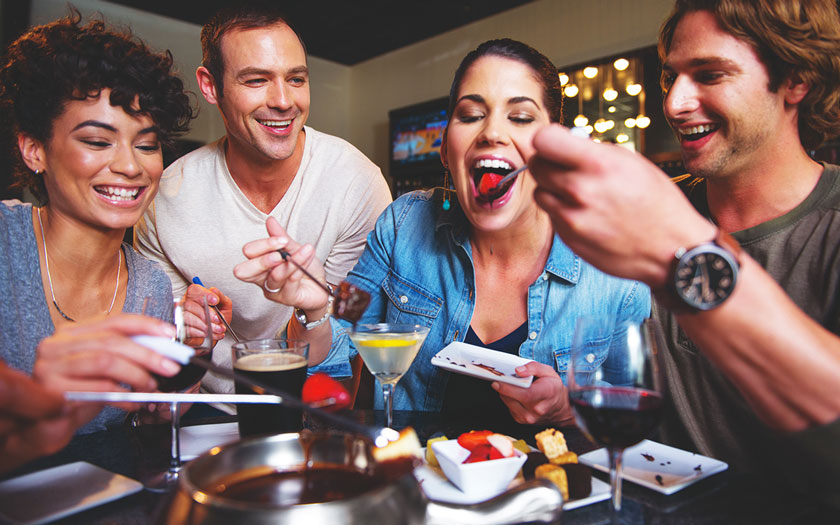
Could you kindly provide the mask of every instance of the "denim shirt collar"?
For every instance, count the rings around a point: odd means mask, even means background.
[[[555,232],[550,252],[545,267],[546,272],[572,284],[577,284],[580,278],[581,266],[582,261],[562,240]],[[443,210],[441,205],[436,206],[437,212],[435,230],[448,229],[450,238],[455,245],[463,247],[472,258],[469,240],[469,229],[467,220],[457,201],[457,197],[454,191],[450,191],[450,210]],[[444,197],[442,188],[436,188],[432,197],[433,202],[442,204]]]

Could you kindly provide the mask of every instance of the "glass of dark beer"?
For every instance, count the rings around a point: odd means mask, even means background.
[[[300,399],[307,374],[309,344],[303,341],[287,339],[266,339],[236,343],[232,348],[232,361],[235,372],[282,391]],[[279,404],[238,404],[237,409],[240,437],[293,432],[299,432],[302,428],[302,412]],[[235,389],[237,394],[254,394],[253,388],[235,381]]]

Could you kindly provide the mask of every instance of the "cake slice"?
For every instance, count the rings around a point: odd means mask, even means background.
[[[563,433],[553,428],[549,428],[540,432],[535,435],[535,439],[538,447],[552,463],[558,463],[557,460],[565,457],[569,450]],[[576,461],[576,455],[573,461],[566,460],[559,463],[566,462],[572,462]]]
[[[572,499],[577,499],[589,496],[591,492],[591,470],[587,466],[576,463],[572,463],[561,465],[547,463],[537,467],[535,471],[535,477],[540,478],[547,479],[556,485],[560,490],[565,501]]]

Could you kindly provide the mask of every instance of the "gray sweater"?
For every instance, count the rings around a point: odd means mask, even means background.
[[[55,332],[42,282],[38,252],[40,248],[34,233],[31,205],[17,201],[0,201],[0,293],[3,299],[0,303],[0,320],[2,327],[0,334],[0,357],[10,366],[31,374],[35,360],[38,343]],[[124,243],[123,247],[128,273],[126,297],[122,312],[141,314],[144,298],[148,296],[163,298],[161,305],[169,304],[172,299],[171,283],[165,273],[154,263],[143,258],[128,245]],[[100,430],[123,421],[126,412],[107,406],[98,416],[80,429],[78,433],[87,433]],[[162,317],[162,312],[150,312],[155,316]]]

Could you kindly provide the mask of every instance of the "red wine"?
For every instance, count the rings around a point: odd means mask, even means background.
[[[594,441],[610,448],[625,448],[636,444],[646,437],[656,426],[661,419],[663,400],[659,393],[626,387],[592,387],[570,392],[570,400],[584,432]]]
[[[158,388],[161,392],[174,392],[181,391],[195,384],[201,380],[207,371],[205,368],[192,364],[182,365],[180,372],[174,376],[170,377],[161,376],[154,374],[155,379],[157,380]],[[211,358],[211,353],[210,349],[196,348],[195,357],[209,362]]]

